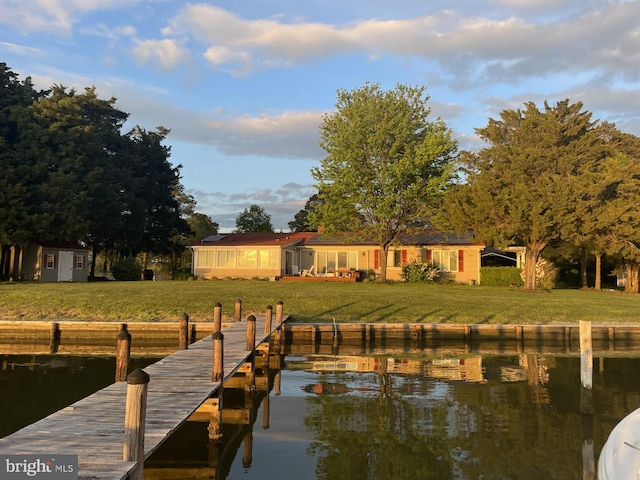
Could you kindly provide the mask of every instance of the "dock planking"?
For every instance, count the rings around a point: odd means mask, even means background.
[[[117,382],[63,409],[0,440],[0,454],[32,454],[43,455],[78,454],[78,479],[126,479],[135,466],[135,462],[123,462],[124,423],[127,382]],[[186,350],[180,350],[143,369],[150,376],[145,425],[145,458],[152,454],[173,432],[179,428],[196,409],[220,387],[220,382],[211,382],[213,352],[211,335],[193,344]],[[224,337],[224,379],[230,378],[242,367],[251,354],[247,348],[246,322],[237,322],[222,330]],[[264,317],[256,317],[256,347],[266,339]],[[273,325],[271,334],[281,326]]]

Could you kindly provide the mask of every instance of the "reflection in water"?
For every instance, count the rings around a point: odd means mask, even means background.
[[[639,358],[612,357],[595,359],[593,390],[595,415],[583,415],[580,411],[580,361],[578,356],[534,354],[490,355],[401,354],[379,355],[372,351],[365,356],[319,355],[287,356],[281,371],[269,370],[256,378],[256,390],[251,396],[240,382],[224,390],[223,435],[221,443],[208,440],[209,416],[196,414],[155,452],[145,464],[145,479],[337,479],[582,479],[595,479],[595,461],[610,431],[623,417],[640,406]],[[43,405],[55,410],[86,394],[72,393],[79,385],[94,390],[111,381],[113,370],[112,358],[104,368],[109,374],[91,374],[96,359],[56,356],[0,356],[0,408],[14,414],[1,416],[0,431],[7,433],[31,420]]]
[[[109,385],[114,382],[115,361],[113,357],[87,357],[67,355],[0,355],[0,429],[0,437],[3,437]],[[142,368],[159,359],[151,357],[131,357],[130,370]]]
[[[180,456],[178,445],[207,444],[204,426],[197,434],[191,421],[166,446],[147,462],[144,478],[307,479],[542,479],[595,479],[594,460],[614,425],[640,403],[640,382],[633,373],[640,365],[640,359],[616,358],[599,359],[600,369],[594,381],[595,416],[580,414],[579,357],[528,354],[493,356],[466,355],[457,357],[309,355],[285,358],[281,386],[269,383],[269,388],[279,387],[279,395],[259,391],[252,403],[242,390],[235,390],[236,400],[223,402],[232,409],[251,402],[251,421],[242,427],[224,422],[224,442],[216,452],[215,472],[210,453],[197,459]],[[259,429],[257,418],[268,418]]]

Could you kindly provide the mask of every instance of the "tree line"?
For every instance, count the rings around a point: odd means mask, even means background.
[[[366,83],[362,88],[338,91],[335,111],[324,116],[320,126],[320,145],[328,155],[311,171],[317,191],[289,225],[292,231],[315,230],[352,240],[364,237],[375,240],[381,250],[381,282],[386,280],[385,262],[389,249],[397,244],[400,235],[429,228],[474,235],[476,240],[495,247],[522,246],[525,251],[525,289],[537,288],[539,261],[545,256],[580,263],[580,286],[586,286],[588,259],[595,259],[595,288],[601,288],[601,263],[604,256],[626,271],[626,289],[638,292],[640,255],[640,139],[596,118],[579,102],[561,101],[540,107],[529,101],[517,109],[507,109],[475,132],[486,145],[476,151],[460,151],[450,129],[441,118],[432,119],[426,87],[401,85],[384,92],[377,83]],[[170,148],[164,145],[169,130],[161,126],[150,132],[138,126],[122,133],[128,114],[115,107],[116,99],[99,99],[93,86],[80,92],[57,85],[46,91],[36,91],[29,77],[22,80],[3,63],[0,67],[0,278],[17,278],[14,259],[31,240],[67,241],[75,238],[92,249],[91,277],[95,272],[97,255],[113,259],[138,257],[145,268],[151,258],[164,258],[171,272],[185,263],[184,246],[219,229],[206,215],[195,212],[195,201],[180,184],[180,167],[169,163]],[[236,232],[273,231],[269,214],[254,204],[236,218]]]
[[[145,269],[151,257],[163,256],[169,260],[170,270],[178,266],[186,244],[199,232],[217,231],[217,225],[206,215],[195,213],[195,200],[185,193],[180,181],[180,165],[174,166],[169,162],[170,148],[163,144],[169,131],[162,126],[150,131],[137,126],[123,133],[128,114],[115,107],[116,99],[99,99],[94,86],[80,92],[57,84],[45,91],[36,91],[29,77],[22,80],[4,63],[0,63],[0,234],[0,279],[19,278],[19,257],[29,241],[79,241],[91,248],[93,261],[90,268],[90,277],[95,276],[96,260],[101,253],[104,258],[116,259],[139,257]]]
[[[368,84],[350,91],[339,89],[335,112],[325,115],[320,128],[321,145],[328,154],[312,172],[318,191],[290,224],[291,229],[313,230],[321,226],[325,232],[350,239],[363,238],[375,239],[381,251],[380,259],[386,259],[389,248],[398,242],[399,235],[430,227],[463,234],[469,232],[479,241],[495,247],[522,246],[525,251],[524,287],[532,290],[538,286],[540,261],[544,252],[566,261],[580,260],[580,286],[586,286],[588,258],[595,258],[595,289],[601,289],[601,262],[605,255],[627,272],[626,290],[638,292],[640,257],[640,138],[621,131],[611,123],[599,121],[578,102],[572,103],[567,99],[552,105],[545,102],[542,108],[529,101],[522,108],[503,110],[498,119],[489,118],[487,126],[474,130],[486,146],[476,151],[459,151],[451,131],[441,119],[431,119],[425,87],[396,86],[395,90],[383,91],[378,84]],[[385,280],[385,268],[382,264],[381,282]]]

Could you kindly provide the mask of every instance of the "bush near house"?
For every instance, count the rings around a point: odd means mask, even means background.
[[[439,268],[428,262],[426,263],[420,262],[414,259],[402,266],[401,276],[408,282],[422,282],[433,283],[439,276]]]
[[[141,265],[132,256],[127,258],[121,258],[112,264],[111,271],[115,280],[122,281],[133,281],[141,279],[142,271]]]
[[[520,286],[523,282],[521,275],[521,269],[514,267],[506,267],[480,267],[481,284],[484,286],[509,286],[515,284]]]

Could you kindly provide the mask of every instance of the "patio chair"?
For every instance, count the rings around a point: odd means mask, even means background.
[[[310,276],[315,276],[313,272],[314,268],[314,265],[312,265],[309,269],[305,269],[302,271],[302,275],[303,277]]]

